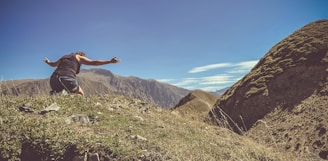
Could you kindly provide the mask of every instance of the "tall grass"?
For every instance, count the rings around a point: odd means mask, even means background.
[[[217,105],[215,105],[215,107],[210,110],[211,115],[211,119],[210,120],[214,121],[215,124],[222,128],[228,129],[232,132],[237,130],[237,132],[243,137],[247,137],[248,139],[248,133],[246,129],[247,129],[244,123],[242,116],[240,116],[241,122],[242,122],[244,127],[243,128],[238,125],[232,118]],[[296,156],[296,154],[292,152],[288,154],[280,149],[277,144],[278,139],[277,141],[275,138],[272,134],[274,133],[266,122],[262,120],[258,120],[257,123],[262,123],[264,126],[264,131],[266,131],[265,135],[267,135],[271,140],[274,146],[272,148],[271,146],[272,153],[281,153],[281,158],[279,159],[284,158],[281,160],[293,160],[297,161],[298,160],[303,160],[305,157],[307,161],[309,158],[311,161],[311,156]],[[250,139],[250,144],[254,144],[251,146],[256,149],[262,146],[258,145],[257,145],[253,143],[257,141]],[[255,156],[260,160],[265,160],[267,159],[260,158],[263,156],[259,155],[261,156]]]
[[[215,107],[210,110],[211,116],[213,117],[212,119],[216,125],[217,124],[220,127],[230,129],[228,130],[235,131],[235,130],[239,131],[240,134],[244,134],[247,130],[244,124],[244,129],[237,124],[227,113],[222,110],[222,108],[217,105],[215,105]],[[243,118],[240,116],[242,122],[243,122]]]

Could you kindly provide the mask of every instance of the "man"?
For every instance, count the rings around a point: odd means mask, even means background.
[[[121,61],[115,58],[117,57],[115,57],[110,60],[92,60],[86,57],[85,53],[81,52],[75,52],[77,53],[73,53],[66,55],[65,55],[56,61],[55,62],[51,62],[47,57],[43,61],[52,67],[57,67],[56,69],[51,76],[50,80],[50,84],[52,89],[51,94],[58,93],[62,91],[63,90],[65,90],[70,93],[74,93],[79,94],[83,96],[85,94],[84,93],[81,87],[80,87],[76,78],[76,76],[80,71],[80,67],[82,64],[95,66],[108,64],[113,63],[117,63]]]

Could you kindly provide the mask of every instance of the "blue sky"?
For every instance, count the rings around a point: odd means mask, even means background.
[[[26,79],[37,79],[49,77],[54,70],[43,62],[44,56],[54,61],[65,54],[77,51],[84,51],[90,59],[109,59],[115,56],[123,61],[118,64],[111,64],[98,67],[110,70],[115,74],[123,76],[133,76],[145,79],[153,79],[192,90],[197,89],[212,91],[230,86],[245,75],[274,45],[303,26],[316,20],[328,18],[328,1],[324,0],[235,0],[94,0],[31,0],[27,1],[15,0],[0,0],[0,52],[1,56],[0,71],[1,80]],[[82,68],[91,68],[89,65]]]

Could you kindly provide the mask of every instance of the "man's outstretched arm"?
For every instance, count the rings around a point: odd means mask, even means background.
[[[57,67],[59,63],[59,60],[55,61],[56,62],[52,62],[47,58],[45,58],[44,61],[46,63],[50,66],[53,67]]]
[[[92,60],[84,56],[77,55],[77,58],[81,64],[90,65],[95,66],[108,64],[113,63],[117,63],[121,61],[119,60],[115,57],[110,60]]]

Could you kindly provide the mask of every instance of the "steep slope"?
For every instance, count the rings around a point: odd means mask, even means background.
[[[172,112],[186,118],[189,118],[195,120],[204,120],[205,117],[207,117],[207,114],[212,108],[218,98],[218,97],[215,96],[207,92],[200,90],[196,90],[191,92],[186,96],[179,101],[179,102],[174,108]]]
[[[321,20],[304,26],[280,42],[271,49],[248,74],[235,84],[223,95],[218,100],[213,111],[209,113],[214,122],[222,119],[222,114],[228,116],[229,126],[239,133],[238,129],[249,130],[252,126],[255,131],[248,133],[259,140],[265,141],[266,135],[258,135],[255,133],[268,133],[268,127],[274,126],[269,137],[275,141],[275,145],[280,146],[278,143],[289,144],[282,148],[302,153],[321,154],[321,158],[325,158],[323,149],[328,149],[327,141],[328,137],[326,131],[328,127],[326,120],[321,118],[327,118],[327,106],[328,102],[326,97],[328,87],[328,20]],[[265,128],[257,128],[261,123],[266,124]],[[312,138],[318,138],[319,140],[312,140]],[[301,139],[307,138],[306,141]]]
[[[86,95],[103,94],[107,94],[116,93],[135,98],[140,99],[144,101],[151,102],[161,106],[165,108],[171,108],[175,106],[181,98],[182,98],[190,92],[189,90],[181,88],[167,84],[161,83],[154,80],[148,80],[142,79],[135,77],[124,77],[116,75],[107,70],[103,69],[82,69],[78,77],[80,84]],[[0,82],[0,95],[26,95],[31,96],[44,95],[48,95],[50,90],[49,79],[42,79],[40,80],[20,80],[8,81]]]

